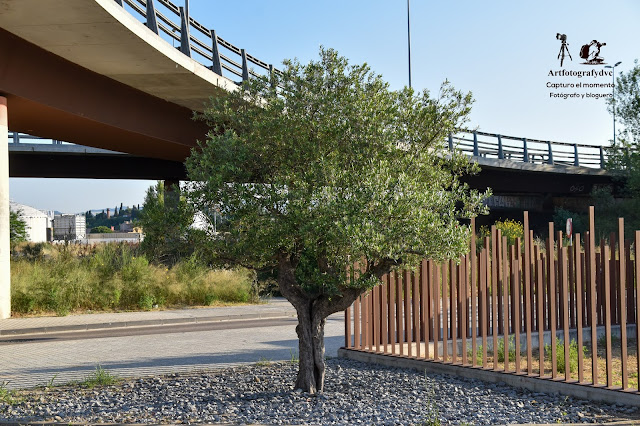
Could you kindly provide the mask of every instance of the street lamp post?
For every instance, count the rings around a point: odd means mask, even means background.
[[[615,147],[616,137],[615,124],[616,120],[615,99],[615,68],[621,64],[621,60],[612,66],[607,65],[605,68],[612,69],[612,73],[613,93],[613,102],[613,143]]]
[[[411,47],[410,26],[410,0],[407,0],[407,19],[408,41],[408,70],[409,84],[409,88],[413,87],[412,86],[411,79]]]

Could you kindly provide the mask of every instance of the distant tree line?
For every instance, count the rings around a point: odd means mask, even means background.
[[[141,210],[139,205],[131,207],[125,206],[121,203],[119,207],[116,205],[112,211],[111,209],[108,216],[106,209],[99,213],[95,214],[90,211],[85,212],[86,222],[86,226],[89,228],[93,228],[101,226],[117,229],[120,224],[126,221],[130,221],[134,222],[139,219]]]

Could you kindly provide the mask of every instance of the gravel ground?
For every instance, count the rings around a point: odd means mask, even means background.
[[[429,375],[411,370],[391,368],[337,358],[328,360],[325,392],[317,397],[291,389],[297,370],[297,363],[268,363],[193,374],[182,374],[122,381],[115,385],[87,389],[77,385],[22,391],[16,396],[21,400],[11,405],[0,402],[0,421],[114,422],[123,423],[214,423],[222,422],[256,424],[418,424],[422,425],[437,424],[437,418],[443,424],[497,424],[603,422],[625,419],[640,419],[640,411],[623,406],[598,404],[556,395],[531,392],[507,386],[442,375]]]

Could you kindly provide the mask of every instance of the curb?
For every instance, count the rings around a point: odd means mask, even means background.
[[[182,324],[193,323],[218,322],[249,320],[295,317],[295,313],[287,311],[278,312],[257,314],[222,315],[207,317],[196,317],[174,318],[147,320],[119,321],[111,322],[97,323],[77,324],[53,326],[21,328],[16,329],[0,330],[0,337],[12,336],[30,334],[43,334],[56,332],[75,331],[86,331],[115,328],[151,326],[158,326]]]

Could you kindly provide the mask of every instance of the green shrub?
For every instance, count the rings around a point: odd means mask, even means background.
[[[91,232],[92,234],[103,233],[113,233],[114,231],[110,228],[106,226],[98,226],[93,228],[92,227]]]
[[[505,359],[504,342],[503,338],[499,338],[498,342],[497,353],[497,358],[498,362],[504,362]],[[515,362],[515,341],[512,335],[509,339],[509,362]]]
[[[501,231],[502,236],[507,238],[508,245],[515,245],[517,237],[523,240],[524,234],[524,228],[521,222],[509,219],[502,221],[496,221],[494,224],[497,229]],[[487,226],[482,226],[479,230],[476,242],[477,248],[482,248],[483,246],[485,237],[491,237],[491,227]]]
[[[12,305],[15,313],[30,314],[41,312],[54,312],[61,316],[77,310],[122,310],[151,309],[168,305],[175,306],[211,305],[217,303],[242,303],[257,300],[254,289],[255,274],[243,269],[231,270],[213,270],[193,256],[180,262],[172,269],[159,265],[150,265],[145,256],[140,256],[136,247],[128,244],[105,244],[94,247],[77,247],[73,245],[43,246],[51,254],[36,260],[22,256],[14,258],[11,265],[12,283]]]
[[[560,340],[556,340],[556,355],[557,371],[560,373],[565,373],[565,357],[564,359],[565,351],[564,342]],[[573,338],[570,342],[569,351],[570,371],[578,371],[578,349],[577,342]],[[548,343],[545,346],[545,358],[547,361],[551,361],[551,347]],[[583,352],[583,356],[586,355],[587,348],[584,345],[582,348]]]

